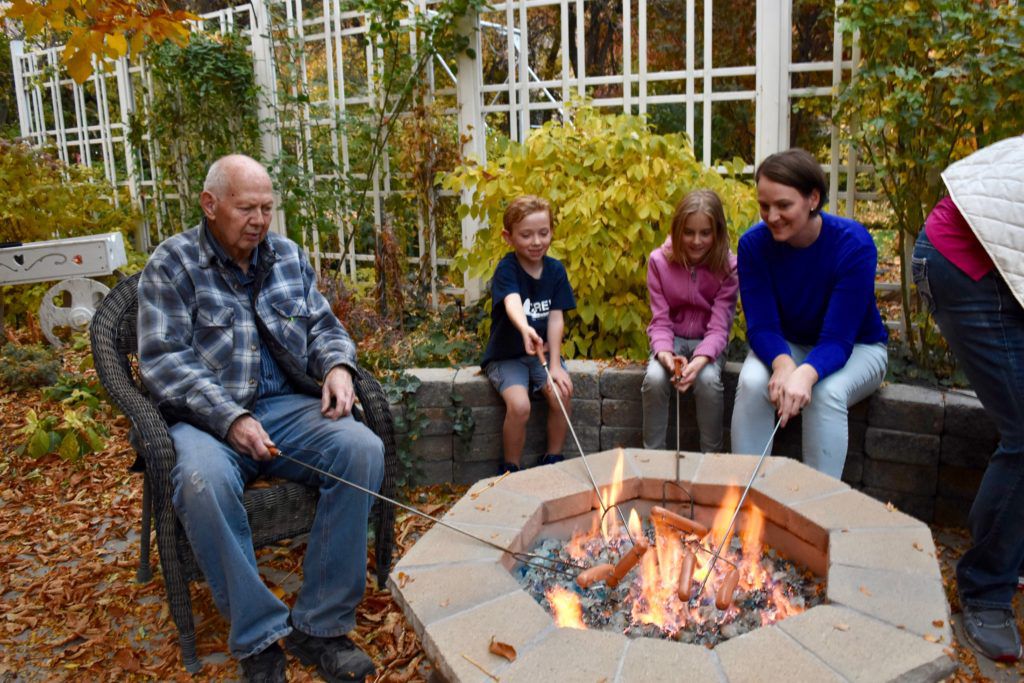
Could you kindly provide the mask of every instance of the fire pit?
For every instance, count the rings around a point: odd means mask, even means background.
[[[922,523],[790,459],[772,457],[766,461],[745,505],[762,510],[765,544],[825,580],[827,603],[708,648],[700,645],[624,635],[619,632],[557,627],[551,615],[523,589],[512,573],[519,571],[512,556],[438,525],[430,529],[391,572],[391,589],[442,677],[452,681],[572,680],[611,681],[677,680],[684,671],[687,678],[715,680],[938,680],[953,670],[953,662],[943,651],[950,643],[949,615],[929,528]],[[589,529],[602,507],[579,458],[478,483],[447,514],[445,521],[515,551],[529,551],[541,539],[570,539],[574,531]],[[617,492],[611,492],[618,451],[605,451],[586,458],[604,495],[627,511],[635,509],[646,519],[665,496],[672,510],[688,497],[680,488],[664,484],[676,480],[676,453],[628,449],[624,453],[624,471]],[[686,453],[681,462],[680,479],[693,498],[695,520],[710,528],[728,490],[745,485],[758,458],[747,456]],[[514,662],[489,651],[492,639],[515,649]]]

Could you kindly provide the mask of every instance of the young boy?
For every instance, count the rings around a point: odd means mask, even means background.
[[[564,266],[557,260],[546,255],[552,239],[552,213],[547,200],[534,196],[523,196],[513,201],[504,212],[502,236],[513,251],[505,255],[496,267],[492,280],[492,326],[488,343],[481,365],[507,405],[503,429],[504,459],[500,473],[519,470],[531,406],[529,394],[542,390],[548,402],[547,451],[538,464],[551,464],[563,460],[562,450],[568,426],[538,356],[548,358],[551,375],[566,411],[571,411],[572,383],[560,356],[564,322],[563,312],[575,308],[575,300]]]

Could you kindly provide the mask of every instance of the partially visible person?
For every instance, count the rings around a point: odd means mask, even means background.
[[[382,440],[352,416],[356,347],[317,289],[315,272],[296,243],[269,231],[274,201],[272,183],[262,164],[246,156],[229,155],[211,164],[200,200],[204,217],[198,225],[161,242],[145,266],[139,284],[138,336],[141,377],[169,423],[177,460],[172,472],[172,501],[217,606],[230,625],[228,647],[241,666],[244,681],[285,682],[286,660],[278,641],[305,664],[315,665],[325,681],[361,680],[375,672],[373,662],[345,635],[355,627],[355,612],[365,589],[367,533],[371,496],[275,455],[275,446],[296,459],[373,491],[379,490],[385,470]],[[244,485],[261,475],[300,482],[320,489],[303,565],[303,583],[291,609],[261,581],[243,498]]]
[[[647,280],[652,319],[647,329],[652,354],[642,386],[644,448],[665,449],[670,392],[674,387],[680,394],[694,388],[701,451],[720,452],[723,448],[724,389],[721,376],[738,293],[735,256],[731,254],[724,211],[719,196],[711,190],[695,190],[686,195],[676,207],[668,238],[649,256]]]
[[[540,391],[548,399],[547,451],[539,460],[539,464],[552,464],[564,460],[563,451],[568,425],[539,358],[547,357],[551,376],[566,411],[571,414],[572,383],[561,355],[564,327],[564,312],[575,308],[575,298],[564,266],[557,260],[546,255],[553,237],[552,213],[549,203],[540,197],[529,195],[518,198],[509,204],[503,216],[503,238],[512,249],[498,263],[491,281],[492,323],[489,340],[481,364],[492,384],[505,402],[506,412],[502,433],[503,459],[500,472],[517,471],[522,467],[521,459],[526,437],[526,426],[531,410],[530,394]]]
[[[887,364],[887,332],[879,313],[874,293],[877,252],[871,236],[860,223],[821,211],[828,187],[819,162],[803,149],[793,149],[768,156],[755,171],[761,220],[741,237],[737,253],[740,290],[751,350],[741,368],[731,428],[732,451],[759,455],[769,444],[777,417],[783,426],[802,411],[803,461],[813,468],[841,479],[848,449],[848,407],[866,398],[882,384]]]
[[[942,175],[949,193],[931,210],[913,253],[913,276],[919,292],[978,397],[999,431],[1000,441],[990,459],[968,516],[973,545],[960,559],[956,571],[964,628],[969,643],[989,659],[1010,663],[1022,658],[1021,640],[1011,602],[1017,587],[1020,567],[1024,564],[1024,307],[1024,137],[1015,137],[984,148],[948,168]]]

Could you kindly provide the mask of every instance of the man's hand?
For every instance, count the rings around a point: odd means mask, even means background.
[[[333,420],[350,414],[355,398],[352,376],[349,370],[345,366],[339,365],[331,369],[325,378],[322,389],[321,413],[326,417]]]
[[[268,434],[264,430],[260,422],[250,414],[245,414],[236,419],[232,424],[227,434],[227,442],[238,452],[259,461],[266,461],[274,458],[269,449],[269,447],[274,445]]]
[[[680,379],[676,385],[677,390],[682,393],[690,389],[701,371],[712,361],[708,356],[701,355],[697,355],[685,365]]]

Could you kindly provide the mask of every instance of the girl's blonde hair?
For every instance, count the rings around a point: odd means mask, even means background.
[[[511,202],[506,209],[503,216],[503,227],[505,231],[511,234],[514,226],[528,216],[534,213],[547,212],[550,226],[554,230],[553,217],[549,202],[541,197],[533,195],[525,195],[519,197]]]
[[[696,265],[689,263],[683,242],[683,230],[689,217],[695,214],[703,214],[711,218],[714,244],[702,260],[709,270],[721,276],[727,275],[731,270],[729,260],[729,239],[723,206],[717,194],[711,190],[703,189],[689,192],[676,207],[671,224],[672,250],[669,260],[689,268]]]

